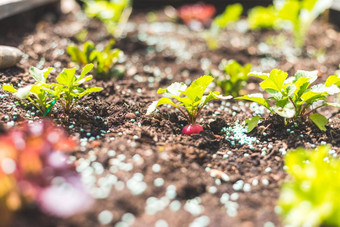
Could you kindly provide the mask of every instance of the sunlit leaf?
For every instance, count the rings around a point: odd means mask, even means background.
[[[313,122],[320,130],[325,131],[326,131],[326,127],[325,127],[328,123],[328,121],[326,117],[318,113],[315,113],[309,116],[310,118]]]
[[[248,128],[248,133],[252,131],[256,126],[257,126],[258,122],[263,118],[259,116],[255,116],[251,118],[245,120],[245,122]]]
[[[281,70],[275,69],[270,72],[269,77],[264,80],[264,81],[260,83],[261,88],[264,89],[272,89],[280,92],[283,87],[284,82],[288,75],[287,73]]]
[[[235,98],[238,99],[242,99],[252,101],[259,103],[259,104],[264,106],[268,109],[270,110],[270,105],[267,100],[264,99],[262,94],[258,93],[255,94],[247,95],[240,97]]]
[[[5,85],[2,85],[3,90],[6,91],[13,93],[16,93],[18,91],[11,85],[3,84]]]

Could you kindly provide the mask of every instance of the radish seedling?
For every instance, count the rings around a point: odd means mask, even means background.
[[[221,96],[219,92],[216,91],[210,92],[206,95],[204,95],[205,92],[210,83],[213,81],[213,77],[205,75],[197,79],[188,87],[183,83],[176,82],[172,84],[168,87],[164,89],[158,89],[157,93],[163,94],[163,98],[153,102],[147,109],[147,115],[151,114],[156,108],[158,106],[166,104],[170,105],[178,109],[186,119],[188,121],[188,125],[183,128],[182,133],[190,135],[198,133],[203,130],[202,126],[196,124],[197,118],[203,108],[209,101],[220,98],[227,99],[231,98],[230,96],[226,97]]]
[[[272,114],[276,114],[282,117],[286,123],[297,120],[298,118],[307,117],[321,130],[326,131],[325,125],[329,122],[326,117],[318,113],[314,113],[318,108],[330,105],[335,105],[337,104],[325,102],[327,96],[339,93],[340,89],[336,85],[336,80],[334,80],[330,77],[325,84],[318,84],[311,87],[310,86],[317,78],[317,71],[298,71],[294,76],[287,78],[288,74],[282,70],[274,69],[269,74],[263,73],[250,73],[249,76],[254,76],[264,80],[260,83],[260,87],[266,91],[270,96],[269,98],[265,98],[260,93],[243,96],[236,99],[243,99],[256,102],[267,108]],[[261,118],[257,116],[246,121],[249,131],[253,129]],[[272,101],[275,105],[270,105]]]

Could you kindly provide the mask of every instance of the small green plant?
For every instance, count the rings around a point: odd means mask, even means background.
[[[326,131],[325,125],[329,122],[323,115],[314,112],[319,108],[330,105],[335,105],[337,104],[325,102],[327,96],[339,93],[340,89],[335,85],[335,81],[330,76],[327,80],[325,84],[318,84],[311,87],[310,86],[317,78],[317,71],[298,71],[294,76],[287,78],[288,74],[282,70],[274,69],[269,74],[263,73],[250,73],[249,76],[254,76],[264,80],[260,83],[260,87],[266,91],[269,95],[269,97],[265,99],[261,93],[242,96],[236,99],[243,99],[256,102],[264,106],[273,114],[281,116],[286,124],[291,121],[295,121],[303,117],[308,117],[321,130]],[[261,118],[258,116],[247,120],[248,130],[251,131],[257,124]]]
[[[248,73],[250,72],[251,68],[251,64],[247,64],[243,66],[236,61],[234,60],[223,60],[220,65],[224,72],[224,75],[216,77],[216,85],[221,88],[223,94],[227,95],[231,95],[235,97],[240,95],[240,91],[246,86],[248,77]]]
[[[50,87],[46,82],[48,76],[53,69],[54,68],[49,68],[44,70],[40,70],[34,67],[30,67],[30,72],[31,76],[35,79],[36,83],[35,84],[26,86],[22,88],[16,89],[11,85],[3,84],[3,90],[13,93],[16,98],[21,99],[27,99],[45,116],[47,115],[55,103],[55,98],[45,90],[46,87]]]
[[[170,105],[178,109],[188,122],[188,125],[183,128],[182,133],[185,134],[189,134],[198,133],[203,130],[202,126],[196,125],[196,121],[201,111],[206,104],[210,101],[216,99],[222,98],[227,99],[232,97],[222,97],[218,91],[209,92],[206,96],[204,94],[207,88],[214,78],[210,76],[205,75],[195,80],[189,87],[183,83],[176,82],[164,89],[158,89],[157,93],[163,94],[163,97],[157,101],[155,101],[148,107],[146,115],[148,115],[155,111],[158,106],[166,104]]]
[[[237,3],[236,4],[230,5],[226,7],[224,12],[216,17],[213,21],[209,31],[204,33],[204,38],[206,41],[209,48],[213,50],[218,48],[219,45],[216,40],[221,30],[226,28],[233,23],[239,20],[243,11],[243,8],[241,4]]]
[[[247,20],[248,22],[248,27],[252,30],[267,29],[271,29],[275,28],[276,12],[274,6],[271,5],[267,7],[257,6],[253,8],[249,11]]]
[[[332,0],[287,0],[283,1],[276,1],[274,5],[271,5],[267,7],[256,7],[251,10],[248,15],[248,22],[249,28],[255,30],[264,28],[269,29],[280,29],[287,28],[293,32],[294,40],[295,44],[298,48],[302,48],[304,44],[306,35],[312,22],[322,13],[331,6]]]
[[[92,79],[92,76],[84,76],[93,69],[93,64],[87,64],[83,69],[80,76],[75,75],[76,68],[69,69],[65,69],[56,77],[57,83],[48,84],[46,81],[49,74],[54,68],[49,68],[44,70],[40,70],[34,67],[31,67],[30,72],[32,76],[37,82],[33,85],[29,85],[23,88],[17,90],[11,85],[3,85],[3,89],[9,92],[14,93],[15,97],[22,99],[27,99],[35,106],[39,109],[41,113],[45,116],[49,113],[56,101],[58,101],[63,108],[65,112],[69,113],[77,102],[83,97],[94,92],[102,91],[102,88],[96,87],[84,88],[80,87],[83,83]]]
[[[290,226],[340,226],[340,162],[338,158],[329,157],[330,146],[321,146],[313,151],[307,150],[300,148],[288,153],[285,158],[285,166],[287,166],[287,171],[291,178],[282,185],[280,196],[278,203],[280,213],[284,219],[285,223]]]
[[[123,29],[132,11],[131,3],[130,0],[113,0],[109,1],[101,0],[83,0],[85,3],[85,13],[88,17],[93,18],[98,18],[104,25],[107,31],[116,38],[120,37],[123,31]]]
[[[80,75],[75,75],[77,68],[65,69],[56,77],[57,83],[53,83],[50,89],[46,89],[49,93],[53,95],[59,102],[63,108],[66,113],[69,113],[78,101],[83,97],[87,95],[92,93],[101,91],[103,88],[98,87],[83,88],[79,86],[92,79],[92,76],[86,76],[86,74],[90,72],[93,68],[93,64],[85,65]]]
[[[122,77],[122,72],[113,67],[118,61],[121,50],[116,48],[112,49],[113,45],[115,44],[115,40],[111,40],[109,44],[105,47],[103,51],[97,50],[95,46],[92,42],[88,41],[84,43],[82,50],[74,45],[70,45],[66,48],[68,53],[71,57],[72,61],[80,64],[83,66],[90,63],[94,64],[95,72],[95,77],[102,79],[106,79],[112,76],[118,77]]]
[[[241,4],[237,3],[236,4],[230,5],[229,5],[226,7],[224,12],[216,17],[213,21],[211,26],[215,26],[221,29],[228,27],[230,24],[239,20],[241,15],[243,11],[243,8]]]
[[[295,0],[286,0],[284,4],[278,10],[278,19],[281,26],[286,22],[290,23],[291,28],[293,32],[295,43],[296,46],[300,48],[304,45],[306,35],[312,22],[322,13],[331,6],[333,0],[301,0],[303,1]]]

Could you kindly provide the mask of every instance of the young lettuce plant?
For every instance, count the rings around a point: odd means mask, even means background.
[[[221,88],[223,94],[226,95],[231,95],[235,97],[240,95],[240,91],[246,86],[248,77],[248,73],[250,72],[251,68],[251,64],[247,64],[243,66],[236,61],[234,60],[223,60],[220,65],[220,67],[222,67],[224,71],[224,75],[222,76],[217,77],[216,81],[216,85]]]
[[[287,226],[340,226],[340,180],[340,162],[338,158],[329,157],[330,150],[330,146],[321,146],[312,151],[301,148],[290,152],[285,157],[285,165],[288,173],[291,177],[287,182],[283,183],[278,203],[280,215],[284,218],[284,221]]]
[[[247,20],[248,24],[248,27],[252,30],[268,29],[272,29],[275,28],[276,12],[276,11],[273,5],[266,7],[261,6],[257,6],[253,8],[249,11]]]
[[[84,76],[92,70],[94,64],[89,64],[85,65],[80,75],[75,75],[77,68],[65,69],[56,77],[57,83],[52,84],[50,89],[46,89],[49,93],[53,95],[59,102],[63,108],[66,113],[70,112],[78,101],[85,96],[95,92],[99,92],[103,89],[99,87],[95,87],[83,88],[79,86],[92,79],[92,76]]]
[[[21,99],[27,99],[45,116],[48,114],[55,103],[55,98],[44,89],[50,86],[46,82],[47,78],[49,74],[54,68],[49,68],[44,70],[40,70],[34,67],[30,67],[30,72],[31,76],[35,79],[36,83],[35,84],[26,86],[22,88],[16,89],[11,85],[3,85],[3,90],[13,93],[16,98]]]
[[[319,108],[335,104],[326,102],[325,100],[327,96],[339,93],[340,89],[335,84],[335,80],[331,81],[330,77],[325,84],[318,84],[311,87],[310,86],[317,78],[317,71],[298,71],[294,76],[287,78],[288,74],[282,70],[274,69],[269,74],[263,73],[250,73],[249,76],[254,76],[264,80],[260,83],[260,87],[266,91],[271,96],[265,99],[261,93],[242,96],[237,98],[256,102],[267,108],[272,114],[276,114],[282,117],[285,123],[291,121],[295,121],[304,117],[308,117],[320,130],[327,131],[325,126],[328,122],[326,117],[318,113],[313,113]],[[248,125],[248,130],[251,131],[262,117],[256,116],[245,121]]]
[[[286,0],[284,1],[274,1],[275,4],[267,7],[256,7],[250,10],[248,17],[248,23],[250,29],[255,30],[264,28],[269,29],[286,29],[291,30],[293,34],[296,47],[301,48],[304,46],[305,38],[310,26],[315,19],[327,9],[331,7],[332,0]]]
[[[98,18],[104,25],[106,29],[113,37],[118,38],[122,35],[124,27],[126,24],[132,11],[131,3],[130,0],[116,0],[112,1],[98,0],[83,0],[85,3],[85,14],[90,18]]]
[[[236,4],[228,5],[225,9],[223,13],[219,15],[213,20],[212,25],[212,26],[216,26],[218,29],[222,29],[227,28],[230,24],[239,20],[243,11],[243,8],[241,4],[237,3]]]
[[[121,50],[116,48],[112,49],[113,45],[115,44],[115,40],[111,40],[109,44],[105,47],[103,51],[97,50],[94,44],[89,41],[84,43],[83,50],[74,45],[67,46],[67,52],[71,57],[72,61],[80,64],[83,66],[90,63],[94,64],[95,74],[96,78],[105,79],[109,78],[112,76],[119,77],[123,74],[113,67],[119,60],[119,55],[121,54]]]
[[[157,93],[163,94],[163,97],[157,101],[155,101],[148,107],[147,111],[147,115],[151,114],[158,106],[166,104],[170,105],[178,109],[188,122],[188,125],[183,128],[182,133],[190,135],[199,133],[199,132],[203,131],[203,127],[195,123],[200,113],[203,108],[209,101],[220,98],[227,99],[232,97],[225,97],[221,96],[219,92],[215,91],[207,93],[209,95],[204,95],[205,92],[210,83],[213,81],[213,77],[205,75],[195,80],[189,87],[183,83],[176,82],[171,84],[170,86],[164,89],[158,89]]]
[[[327,9],[331,7],[333,0],[304,0],[300,1],[296,0],[285,0],[283,5],[277,4],[278,12],[278,22],[281,26],[285,26],[286,21],[289,23],[294,36],[295,45],[300,48],[302,48],[304,44],[306,35],[312,22],[322,13]]]

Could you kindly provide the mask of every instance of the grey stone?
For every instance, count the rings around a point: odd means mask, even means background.
[[[6,46],[1,46],[0,44],[0,68],[7,68],[16,65],[21,59],[23,55],[23,53],[18,49],[14,47]]]

